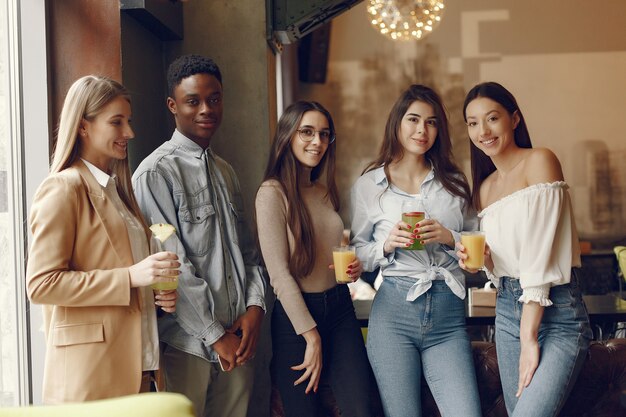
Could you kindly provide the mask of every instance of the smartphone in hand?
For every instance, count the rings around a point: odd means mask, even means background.
[[[218,354],[218,360],[220,367],[222,371],[227,372],[227,370],[230,366],[230,363]]]

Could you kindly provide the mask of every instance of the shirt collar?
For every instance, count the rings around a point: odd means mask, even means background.
[[[384,171],[384,166],[375,169],[373,173],[375,183],[381,185],[385,185],[386,187],[387,181],[388,181]],[[424,183],[434,179],[434,170],[431,163],[431,167],[429,172],[426,176],[424,180]]]
[[[384,170],[384,165],[380,167],[375,169],[374,174],[373,172],[374,178],[374,180],[376,184],[380,184],[384,185],[387,184],[387,179]]]
[[[201,158],[205,150],[201,147],[195,142],[186,136],[176,129],[175,129],[170,140],[173,144],[178,146],[184,149],[188,153],[192,155],[197,158]],[[213,152],[210,146],[206,148],[206,152],[213,156]]]
[[[84,164],[85,164],[96,180],[102,187],[106,187],[110,179],[115,177],[109,175],[85,159],[81,158]]]

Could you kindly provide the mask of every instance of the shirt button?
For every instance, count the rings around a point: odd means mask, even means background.
[[[230,275],[228,275],[228,280],[232,280],[232,276]]]

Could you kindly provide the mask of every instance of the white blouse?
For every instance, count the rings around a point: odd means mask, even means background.
[[[126,207],[119,196],[116,186],[116,178],[109,175],[91,163],[81,158],[94,177],[103,188],[106,195],[116,208],[127,225],[127,231],[134,262],[139,262],[147,257],[150,253],[149,243],[143,228],[139,221]],[[154,296],[151,287],[139,287],[141,307],[142,371],[159,370],[159,339],[156,316],[156,309],[154,305]]]
[[[552,183],[536,184],[515,192],[493,203],[480,212],[481,228],[485,233],[494,264],[494,270],[487,273],[498,288],[501,277],[519,278],[523,293],[518,301],[524,302],[535,301],[544,306],[552,305],[549,296],[550,287],[570,283],[571,268],[581,266],[579,243],[567,184],[562,181]]]

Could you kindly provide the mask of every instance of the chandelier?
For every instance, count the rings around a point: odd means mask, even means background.
[[[394,40],[403,40],[422,39],[432,32],[439,23],[443,14],[444,8],[444,2],[435,0],[369,0],[369,5],[367,9],[371,19],[371,24],[382,34]]]

